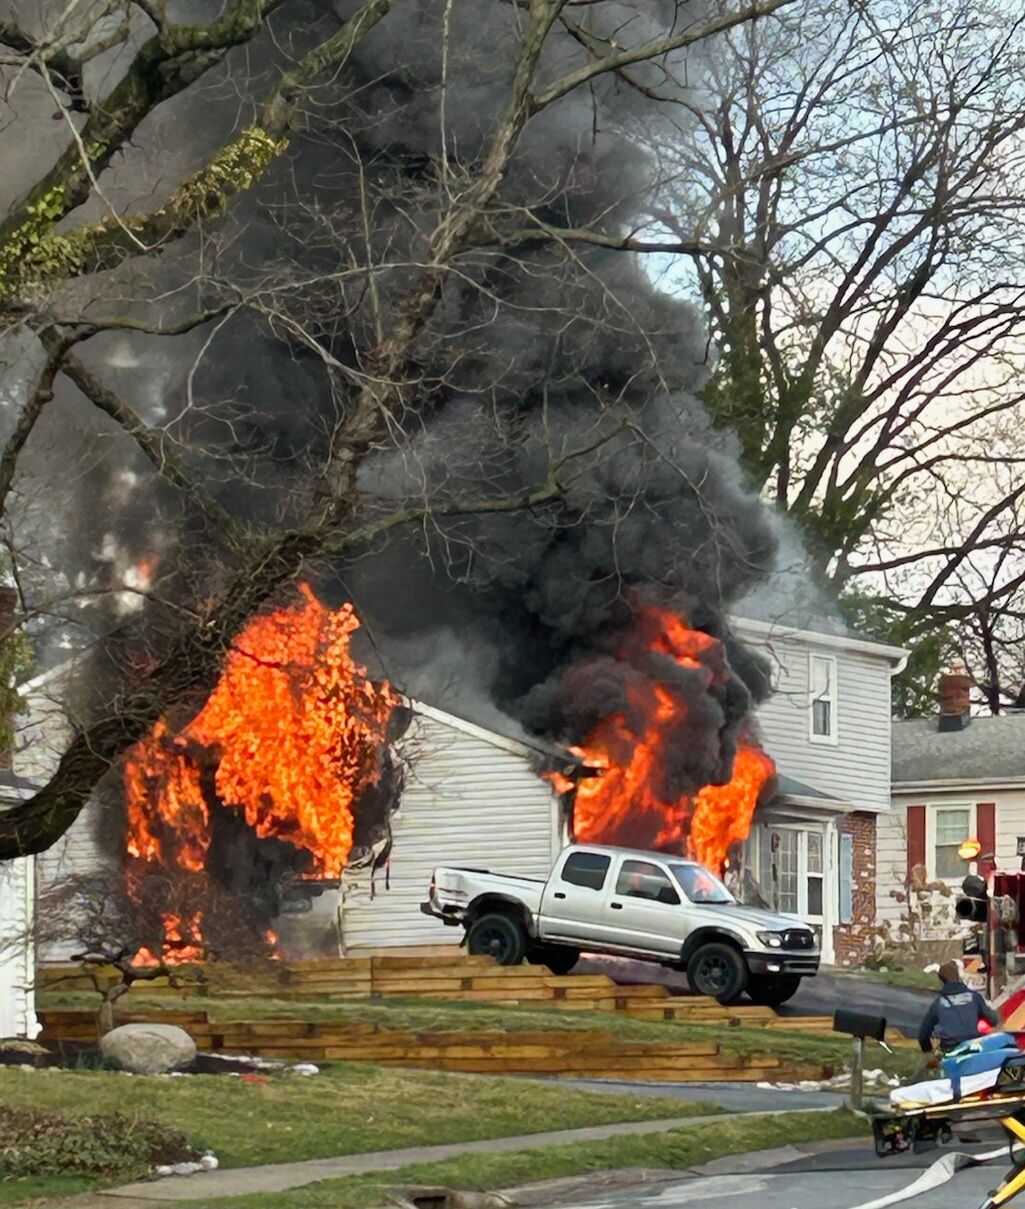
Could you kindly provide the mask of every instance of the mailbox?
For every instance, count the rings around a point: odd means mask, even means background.
[[[839,1032],[848,1034],[859,1039],[871,1039],[880,1042],[885,1042],[887,1022],[885,1017],[874,1016],[849,1010],[840,1009],[834,1013],[833,1030]]]

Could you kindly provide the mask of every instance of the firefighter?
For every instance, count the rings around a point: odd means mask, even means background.
[[[961,979],[961,972],[957,962],[952,960],[940,966],[938,973],[942,988],[923,1018],[918,1037],[920,1047],[924,1053],[932,1053],[934,1032],[937,1036],[941,1052],[947,1052],[962,1043],[979,1036],[979,1022],[984,1020],[994,1027],[1000,1024],[1000,1017],[979,993],[968,988]]]

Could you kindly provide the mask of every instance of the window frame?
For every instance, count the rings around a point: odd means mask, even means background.
[[[628,901],[675,908],[681,906],[684,900],[682,888],[677,885],[669,869],[658,862],[635,857],[624,857],[619,864],[611,891],[611,897],[622,898]],[[641,865],[657,871],[665,880],[665,886],[661,889],[669,889],[676,897],[676,903],[670,903],[657,897],[650,897],[646,895],[634,894],[620,888],[621,881],[626,873],[628,865]]]
[[[815,651],[809,651],[807,668],[808,676],[808,733],[809,741],[815,744],[835,746],[839,743],[839,702],[838,661],[836,656]],[[828,700],[830,705],[830,726],[828,734],[819,734],[815,729],[814,703],[820,699]],[[826,664],[828,668],[827,681],[830,690],[827,697],[814,697],[815,673],[816,662]]]
[[[941,880],[948,884],[951,880],[958,886],[968,872],[968,865],[964,864],[964,874],[951,879],[939,875],[937,871],[936,850],[938,812],[943,811],[967,811],[968,818],[966,838],[975,838],[978,826],[976,803],[968,800],[958,801],[935,802],[926,804],[925,853],[926,879],[931,882]]]
[[[609,877],[613,862],[611,855],[604,853],[596,853],[583,850],[577,850],[567,855],[559,871],[558,877],[559,881],[576,889],[586,890],[599,895],[606,893],[609,885]],[[566,877],[567,868],[573,860],[578,857],[590,858],[599,861],[604,860],[605,864],[600,885],[592,886],[585,883],[571,880]]]
[[[770,837],[773,832],[795,836],[796,908],[791,912],[780,902],[773,908],[783,913],[795,914],[808,921],[812,927],[824,927],[831,909],[828,905],[829,885],[828,835],[825,829],[810,823],[767,824]],[[813,834],[821,838],[821,871],[812,873],[809,869],[809,837]],[[809,911],[808,883],[811,878],[817,878],[821,884],[821,911],[815,915]]]

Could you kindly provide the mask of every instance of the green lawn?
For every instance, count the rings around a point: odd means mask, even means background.
[[[664,1134],[618,1138],[596,1143],[581,1143],[502,1154],[465,1156],[439,1163],[408,1167],[391,1172],[328,1180],[286,1192],[219,1199],[205,1203],[204,1209],[367,1209],[387,1203],[389,1191],[409,1184],[481,1191],[495,1190],[544,1180],[627,1167],[685,1169],[725,1155],[820,1140],[851,1137],[868,1133],[865,1121],[849,1112],[791,1113],[748,1120],[735,1116],[714,1123],[696,1124]]]
[[[127,1011],[166,1010],[173,1008],[207,1011],[213,1020],[285,1018],[346,1023],[374,1022],[385,1028],[421,1031],[510,1032],[544,1030],[606,1030],[626,1040],[670,1042],[714,1041],[727,1053],[740,1056],[773,1054],[788,1062],[819,1065],[838,1072],[850,1063],[851,1039],[837,1035],[808,1035],[784,1030],[641,1020],[621,1014],[555,1010],[457,1002],[394,999],[355,1001],[288,1001],[263,998],[177,1001],[158,997],[148,999],[133,992],[122,1001]],[[892,1057],[877,1047],[871,1047],[868,1064],[902,1076],[911,1072],[918,1060],[916,1054],[898,1050]],[[45,994],[39,1007],[95,1009],[96,997],[81,993],[50,994]]]
[[[81,1176],[34,1176],[10,1179],[0,1179],[0,1206],[31,1206],[41,1201],[55,1198],[68,1197],[87,1192],[97,1186],[96,1181]]]
[[[627,1121],[640,1121],[717,1112],[713,1106],[684,1104],[660,1098],[575,1091],[555,1084],[524,1082],[513,1085],[498,1079],[427,1072],[388,1070],[364,1064],[325,1066],[318,1077],[274,1076],[268,1083],[252,1083],[230,1076],[144,1077],[97,1071],[34,1071],[0,1068],[0,1101],[11,1106],[82,1115],[113,1110],[180,1128],[196,1148],[214,1150],[223,1166],[246,1166],[428,1144],[448,1143]]]
[[[927,973],[917,968],[900,969],[889,968],[885,970],[865,969],[836,969],[831,972],[841,976],[850,976],[867,981],[907,989],[921,990],[938,993],[941,987],[935,972]]]

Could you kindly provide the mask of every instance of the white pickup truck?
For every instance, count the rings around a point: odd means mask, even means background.
[[[555,973],[568,973],[583,951],[633,957],[685,970],[692,989],[728,1004],[745,992],[758,1004],[777,1006],[795,994],[802,978],[816,974],[821,957],[815,932],[801,919],[741,905],[719,879],[694,862],[664,854],[575,844],[561,852],[547,882],[473,869],[438,867],[432,876],[428,900],[420,909],[448,925],[464,927],[469,953],[493,955],[501,964],[516,965],[526,960],[547,966]]]

